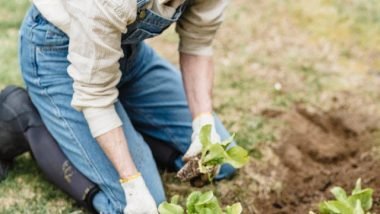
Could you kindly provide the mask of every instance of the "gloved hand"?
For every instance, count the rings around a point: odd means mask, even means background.
[[[157,206],[154,200],[146,186],[142,176],[139,173],[126,179],[121,179],[121,184],[123,188],[125,194],[126,200],[127,205],[124,210],[124,214],[158,214]]]
[[[187,162],[188,161],[193,158],[197,156],[201,153],[202,147],[199,137],[201,129],[204,125],[210,125],[212,126],[211,135],[211,142],[215,143],[220,142],[220,137],[217,133],[215,129],[215,124],[213,115],[210,113],[205,113],[198,116],[193,120],[192,125],[193,130],[192,137],[192,142],[189,148],[186,152],[183,158],[183,160]]]
[[[203,186],[209,182],[209,176],[213,177],[219,173],[220,166],[216,166],[207,174],[203,174],[200,172],[198,163],[202,149],[202,145],[199,138],[200,132],[203,126],[207,125],[211,125],[211,134],[210,138],[212,143],[220,143],[220,137],[217,133],[215,129],[215,124],[213,115],[210,113],[206,113],[208,114],[203,114],[197,117],[193,120],[192,127],[193,127],[192,142],[189,148],[182,159],[187,163],[178,171],[177,176],[179,178],[183,181],[189,181],[194,186],[199,187]]]

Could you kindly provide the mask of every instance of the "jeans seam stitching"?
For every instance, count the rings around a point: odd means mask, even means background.
[[[81,145],[70,127],[67,122],[62,116],[58,108],[53,99],[49,94],[47,91],[47,88],[43,87],[40,84],[40,86],[43,90],[44,94],[48,97],[51,103],[54,107],[56,111],[57,115],[56,115],[63,123],[66,130],[69,130],[70,135],[73,140],[77,145],[80,149],[81,153],[84,154],[85,160],[89,165],[95,172],[98,179],[105,183],[106,183],[102,176],[100,174],[97,168],[93,162],[90,159],[84,149]],[[116,198],[116,196],[110,188],[106,185],[105,184],[105,188],[110,192],[118,207],[121,208],[121,206]]]

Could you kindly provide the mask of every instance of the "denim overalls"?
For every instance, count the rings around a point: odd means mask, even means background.
[[[136,44],[146,39],[154,37],[160,34],[172,24],[176,22],[180,17],[183,13],[190,0],[185,1],[183,4],[178,7],[175,13],[172,18],[168,19],[163,17],[159,15],[155,12],[145,7],[149,2],[151,0],[137,0],[137,8],[138,8],[136,21],[127,27],[128,30],[127,33],[122,36],[122,44]]]
[[[150,9],[146,8],[146,6],[151,0],[137,0],[137,14],[135,22],[127,26],[127,33],[122,35],[122,39],[121,43],[123,51],[124,57],[119,61],[120,65],[122,71],[129,71],[131,68],[131,62],[135,61],[135,57],[136,53],[140,48],[141,43],[146,39],[152,38],[159,35],[179,19],[185,10],[192,0],[185,0],[184,3],[177,8],[175,14],[170,18],[166,18],[159,15],[155,12]],[[124,79],[126,75],[122,76],[122,80]]]
[[[188,106],[180,73],[177,68],[161,57],[150,47],[142,41],[159,34],[178,19],[186,8],[187,2],[179,7],[171,20],[161,17],[145,7],[148,0],[138,0],[138,17],[134,23],[128,26],[128,33],[122,36],[122,48],[124,52],[124,58],[119,61],[122,75],[118,88],[119,94],[118,99],[115,103],[115,108],[123,124],[123,129],[128,143],[128,147],[137,168],[141,173],[146,184],[157,204],[165,201],[165,193],[157,167],[150,148],[144,140],[142,135],[165,142],[180,153],[175,162],[177,170],[183,166],[181,156],[185,153],[191,142],[192,128],[192,117]],[[81,112],[75,110],[71,105],[73,94],[73,79],[67,74],[67,68],[71,63],[67,60],[69,37],[45,19],[33,5],[26,16],[20,30],[20,48],[19,53],[22,76],[32,101],[40,114],[44,123],[65,154],[75,167],[91,180],[99,186],[100,190],[95,196],[93,202],[94,207],[101,213],[122,213],[126,204],[124,192],[118,181],[119,177],[112,164],[91,134],[86,120]],[[220,120],[215,116],[216,129],[222,140],[231,137]],[[225,178],[233,174],[234,170],[230,165],[223,165],[217,179]]]

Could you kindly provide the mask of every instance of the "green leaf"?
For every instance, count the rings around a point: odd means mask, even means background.
[[[231,136],[227,139],[219,143],[220,144],[224,147],[227,148],[233,141],[235,137],[235,134],[231,134],[233,135]]]
[[[243,148],[239,146],[235,146],[226,151],[226,153],[225,162],[230,164],[234,167],[236,168],[240,168],[246,164],[249,160],[249,155],[247,151]]]
[[[328,202],[322,202],[320,203],[319,204],[319,214],[336,214],[340,211],[338,209],[334,207],[332,208],[329,207],[327,203]]]
[[[362,208],[366,211],[370,210],[373,204],[373,200],[372,197],[373,193],[373,189],[367,188],[366,189],[358,191],[359,190],[355,191],[356,193],[349,197],[348,200],[351,205],[352,206],[356,206],[357,201],[359,201],[361,205]]]
[[[321,203],[319,208],[320,212],[320,214],[352,214],[353,210],[354,209],[347,204],[334,200],[332,201],[328,201]]]
[[[206,208],[208,207],[204,208],[203,208],[199,210],[197,214],[217,214],[210,208]]]
[[[196,203],[197,202],[199,198],[202,193],[198,191],[194,191],[196,192],[192,192],[188,197],[186,202],[186,206],[187,214],[197,214],[196,211],[195,207]]]
[[[209,209],[212,210],[212,214],[222,214],[222,210],[219,204],[218,200],[215,196],[206,204],[199,204],[197,205],[197,209],[200,213],[204,210],[208,211],[207,210]]]
[[[170,201],[170,203],[174,204],[178,204],[179,202],[179,195],[176,195],[172,196],[172,197]]]
[[[222,214],[222,211],[219,205],[219,203],[217,199],[214,195],[212,191],[207,191],[209,192],[202,193],[197,199],[194,206],[195,210],[195,213],[199,214],[202,213],[207,213],[207,214],[211,211],[212,214]]]
[[[212,202],[213,198],[215,198],[215,197],[212,191],[207,191],[209,192],[206,192],[200,195],[196,203],[198,205],[204,205],[209,203]]]
[[[372,196],[373,194],[373,189],[367,188],[362,190],[361,183],[361,179],[358,179],[356,183],[355,187],[352,191],[352,195],[348,196],[344,190],[340,187],[333,187],[330,192],[335,196],[336,200],[333,200],[321,203],[319,206],[320,214],[364,214],[371,209],[373,202]]]
[[[338,201],[345,203],[348,203],[347,196],[347,195],[344,189],[340,187],[333,187],[330,191],[335,197]]]
[[[242,207],[240,203],[236,203],[230,206],[227,206],[225,209],[225,214],[241,214],[242,212]]]
[[[225,156],[224,152],[225,152],[221,145],[217,144],[213,144],[209,146],[208,151],[204,157],[203,162],[205,164],[210,164],[211,161],[212,163],[212,165],[216,165],[221,164],[224,162]]]
[[[207,174],[211,172],[214,168],[214,166],[212,165],[205,165],[200,163],[199,166],[199,171],[204,174]],[[211,180],[212,180],[212,178],[208,178]]]
[[[355,206],[353,213],[354,214],[364,214],[364,210],[362,208],[360,200],[357,200]]]
[[[199,163],[199,171],[204,174],[209,174],[211,180],[212,178],[210,172],[214,167],[226,163],[230,163],[233,167],[238,168],[242,167],[243,165],[247,163],[249,159],[249,155],[247,151],[241,147],[236,145],[229,149],[228,150],[229,145],[233,142],[234,135],[228,139],[222,142],[211,142],[210,138],[212,126],[210,125],[206,125],[201,128],[199,137],[202,145],[202,150],[201,157]]]
[[[361,185],[361,178],[360,178],[358,179],[357,180],[355,186],[355,187],[352,192],[352,195],[356,193],[361,191],[362,190]]]
[[[189,214],[241,214],[242,210],[241,204],[237,203],[226,207],[226,213],[223,212],[219,204],[218,200],[215,196],[212,191],[208,191],[203,193],[198,191],[194,191],[187,197],[186,204],[186,213]],[[162,203],[159,207],[160,214],[183,214],[184,212],[182,208],[178,205],[177,205],[179,198],[178,196],[173,196],[170,204],[166,202]]]
[[[210,125],[206,125],[202,127],[199,135],[200,141],[203,146],[207,148],[211,143],[211,132],[212,126]]]
[[[164,202],[159,205],[158,210],[160,214],[184,214],[184,209],[180,206],[179,205],[166,202]]]

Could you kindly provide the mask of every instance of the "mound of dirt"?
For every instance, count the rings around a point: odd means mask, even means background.
[[[334,186],[341,186],[347,190],[352,189],[357,178],[362,178],[364,187],[372,187],[375,191],[373,213],[380,213],[380,160],[374,157],[371,133],[378,129],[378,120],[367,111],[362,112],[341,106],[327,112],[314,107],[298,105],[293,111],[274,115],[284,120],[287,125],[278,144],[273,150],[278,161],[277,165],[267,170],[280,173],[279,177],[282,187],[277,191],[270,191],[268,197],[259,197],[254,200],[255,213],[276,214],[284,213],[295,214],[305,214],[312,210],[316,210],[319,202],[331,198],[330,188]]]
[[[333,198],[329,190],[334,186],[340,186],[350,192],[358,178],[362,178],[362,187],[369,187],[374,189],[374,204],[371,213],[380,213],[380,108],[371,100],[349,94],[327,95],[319,99],[323,109],[307,104],[299,104],[289,111],[274,109],[268,109],[256,111],[279,125],[273,128],[276,142],[268,143],[260,143],[257,149],[262,154],[262,158],[258,160],[252,158],[249,164],[239,170],[238,175],[231,180],[226,180],[204,187],[214,191],[223,205],[241,202],[244,214],[308,214],[310,210],[317,211],[319,202]],[[194,189],[188,185],[165,182],[170,195],[186,195]]]

